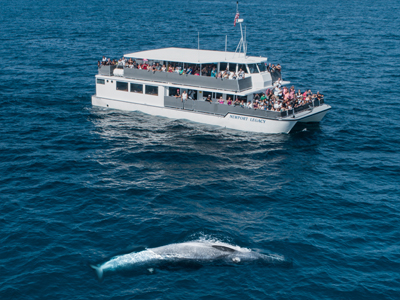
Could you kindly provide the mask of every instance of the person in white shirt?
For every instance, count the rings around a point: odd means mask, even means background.
[[[278,87],[280,86],[276,86],[274,89],[274,93],[275,97],[280,97],[282,94],[282,90]]]
[[[274,84],[274,86],[279,87],[281,87],[281,84],[282,82],[280,77]]]
[[[186,91],[183,91],[182,95],[181,96],[181,101],[184,102],[182,101],[187,101],[188,95]]]
[[[238,79],[242,79],[245,78],[245,72],[240,68],[239,72],[238,73]]]
[[[117,65],[119,67],[123,67],[122,60],[123,59],[119,59]]]

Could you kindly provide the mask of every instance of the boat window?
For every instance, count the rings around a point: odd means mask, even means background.
[[[143,86],[144,85],[140,84],[131,83],[130,87],[130,91],[132,92],[139,93],[143,93]]]
[[[158,96],[158,86],[156,86],[146,85],[145,88],[145,94]]]
[[[262,62],[257,64],[260,72],[265,72],[266,70],[266,66],[267,62]]]
[[[242,100],[246,102],[247,102],[247,96],[237,96],[237,98],[239,101],[243,101]]]
[[[238,64],[238,72],[241,68],[245,73],[248,73],[247,69],[245,64]]]
[[[180,96],[180,90],[179,88],[169,87],[169,96],[177,96],[179,94]]]
[[[230,63],[229,64],[229,71],[232,72],[236,72],[236,65],[238,64]]]
[[[214,67],[215,67],[215,71],[218,72],[218,63],[210,63],[212,64],[207,64],[208,68],[208,73],[210,73],[206,76],[211,76],[211,73]],[[216,75],[215,76],[216,78]]]
[[[230,99],[229,98],[229,96],[232,101],[236,100],[235,99],[235,95],[231,94],[227,94],[226,96],[226,100]]]
[[[256,64],[248,64],[249,69],[250,73],[259,73],[259,72],[257,68]]]
[[[188,90],[188,95],[189,99],[196,100],[197,100],[197,91],[195,90]]]
[[[223,97],[223,94],[222,93],[213,93],[213,97],[211,98],[218,99],[220,99],[218,98]]]
[[[228,64],[224,62],[220,62],[220,71],[225,71],[228,65]]]
[[[97,84],[105,84],[105,80],[103,79],[97,79]]]
[[[116,90],[124,91],[128,91],[128,83],[126,82],[121,82],[117,81],[116,84]]]
[[[212,94],[214,93],[207,91],[199,91],[200,96],[202,93],[203,100],[205,100],[208,96],[209,94],[212,98]]]

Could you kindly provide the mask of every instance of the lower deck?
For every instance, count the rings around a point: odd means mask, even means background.
[[[136,102],[104,98],[92,95],[92,105],[97,106],[130,111],[139,111],[147,114],[175,119],[185,119],[194,122],[207,124],[232,129],[244,131],[266,133],[274,134],[279,133],[289,133],[290,131],[297,122],[319,122],[330,108],[327,104],[315,108],[312,112],[308,111],[304,111],[298,114],[295,118],[291,117],[276,119],[246,115],[242,112],[248,108],[238,108],[244,110],[236,112],[228,112],[222,114],[197,111],[192,109],[165,107],[161,107],[147,104],[135,103]]]
[[[331,107],[323,103],[323,99],[315,99],[303,105],[287,110],[272,110],[253,108],[254,91],[245,94],[222,90],[213,90],[184,86],[176,86],[171,83],[164,83],[149,81],[112,77],[96,75],[96,94],[92,98],[93,105],[125,110],[130,111],[139,111],[153,115],[179,119],[186,119],[194,122],[203,123],[244,131],[271,133],[288,133],[297,122],[319,122]],[[180,95],[185,93],[185,99]],[[236,105],[233,104],[236,99]]]

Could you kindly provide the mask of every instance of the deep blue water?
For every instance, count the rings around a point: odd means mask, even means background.
[[[234,50],[239,39],[238,26],[234,27],[235,1],[59,1],[4,1],[0,2],[0,55],[2,62],[0,77],[0,200],[0,299],[400,299],[400,289],[400,137],[400,17],[400,3],[396,1],[258,1],[240,4],[241,17],[246,19],[249,54],[267,56],[272,63],[281,62],[284,77],[300,89],[309,88],[323,92],[332,109],[319,126],[304,126],[287,135],[266,135],[233,131],[182,121],[171,120],[137,113],[102,109],[91,106],[91,95],[95,93],[96,62],[104,55],[117,58],[126,53],[161,47],[197,47],[197,31],[203,49],[223,50],[226,34],[229,49]],[[206,265],[201,268],[160,269],[151,276],[118,271],[106,274],[100,283],[88,264],[104,262],[112,256],[164,245],[200,239],[217,240],[262,252],[282,255],[293,262],[288,266],[241,264],[234,266]]]

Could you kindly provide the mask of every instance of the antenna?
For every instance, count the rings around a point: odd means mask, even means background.
[[[234,54],[239,53],[239,57],[242,50],[245,57],[246,56],[247,48],[246,46],[245,35],[243,35],[243,33],[242,24],[244,20],[243,19],[239,19],[238,2],[237,0],[237,11],[235,16],[234,27],[238,22],[240,26],[241,38],[237,47]]]
[[[227,45],[227,36],[226,34],[225,45],[225,61],[226,59]]]
[[[246,32],[247,26],[245,26],[244,42],[244,48],[243,46],[244,50],[244,56],[246,56],[247,52],[247,45]]]

